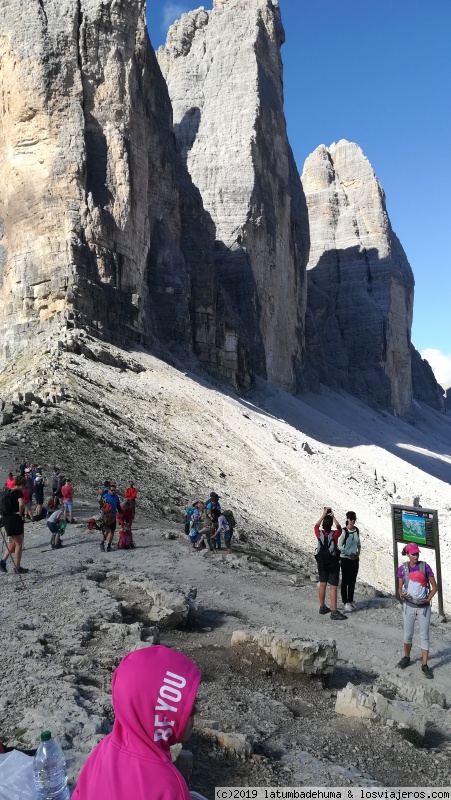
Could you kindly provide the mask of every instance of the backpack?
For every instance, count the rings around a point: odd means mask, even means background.
[[[0,514],[8,516],[13,514],[11,490],[6,488],[3,492],[0,502]]]
[[[221,512],[222,514],[226,519],[228,523],[230,529],[232,529],[236,527],[236,521],[232,510],[226,510]]]
[[[346,527],[345,532],[345,536],[344,540],[343,547],[346,547],[347,540],[351,531],[349,531]],[[357,536],[359,536],[359,530],[357,526],[356,525],[354,531],[351,532],[353,533],[357,533]]]
[[[333,536],[333,530],[329,533],[321,529],[320,533],[320,537],[317,541],[317,549],[315,555],[316,561],[329,562],[337,557],[338,553]]]
[[[402,566],[403,566],[404,577],[403,584],[404,588],[407,589],[408,584],[410,576],[409,566],[409,562],[404,562]],[[423,561],[419,561],[417,566],[422,573],[426,575],[428,581],[427,585],[428,591],[430,591],[431,585],[428,577],[426,571],[426,563]]]
[[[130,531],[120,531],[118,545],[118,549],[130,549],[132,540],[131,533]]]

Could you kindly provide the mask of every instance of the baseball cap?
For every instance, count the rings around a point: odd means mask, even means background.
[[[418,554],[420,551],[418,545],[414,543],[409,543],[409,544],[405,546],[405,552],[407,553],[414,554]]]

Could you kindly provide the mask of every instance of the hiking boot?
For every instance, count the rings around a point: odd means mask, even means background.
[[[334,611],[331,611],[330,618],[334,620],[346,620],[347,616],[338,610]]]
[[[7,571],[6,561],[2,559],[0,561],[0,571],[6,573]]]
[[[29,572],[30,571],[26,568],[24,568],[21,566],[17,567],[15,567],[15,572],[18,574],[25,574]]]
[[[99,550],[102,552],[105,552],[105,549],[104,542],[101,542],[99,546]]]
[[[405,656],[398,662],[397,666],[398,668],[403,669],[407,668],[410,664],[410,657],[406,656]]]
[[[432,670],[431,670],[427,664],[423,664],[421,669],[424,677],[428,679],[433,679],[434,677]]]
[[[107,548],[107,552],[111,552],[112,550],[112,549],[111,545],[108,545]]]
[[[330,613],[331,609],[325,605],[321,605],[319,609],[319,614],[324,615]]]

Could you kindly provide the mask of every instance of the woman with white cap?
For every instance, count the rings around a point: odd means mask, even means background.
[[[430,640],[431,600],[439,590],[431,567],[425,562],[419,560],[420,551],[418,545],[414,543],[409,543],[403,548],[402,555],[408,555],[409,560],[400,566],[397,573],[398,581],[398,592],[403,601],[404,641],[404,657],[397,663],[399,668],[404,669],[408,667],[411,661],[410,656],[416,619],[419,623],[422,657],[422,672],[425,677],[431,680],[434,676],[428,665],[429,645]]]

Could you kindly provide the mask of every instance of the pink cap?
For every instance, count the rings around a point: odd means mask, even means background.
[[[405,546],[405,552],[407,553],[414,554],[418,554],[420,551],[418,545],[414,543],[409,543],[409,544]]]

